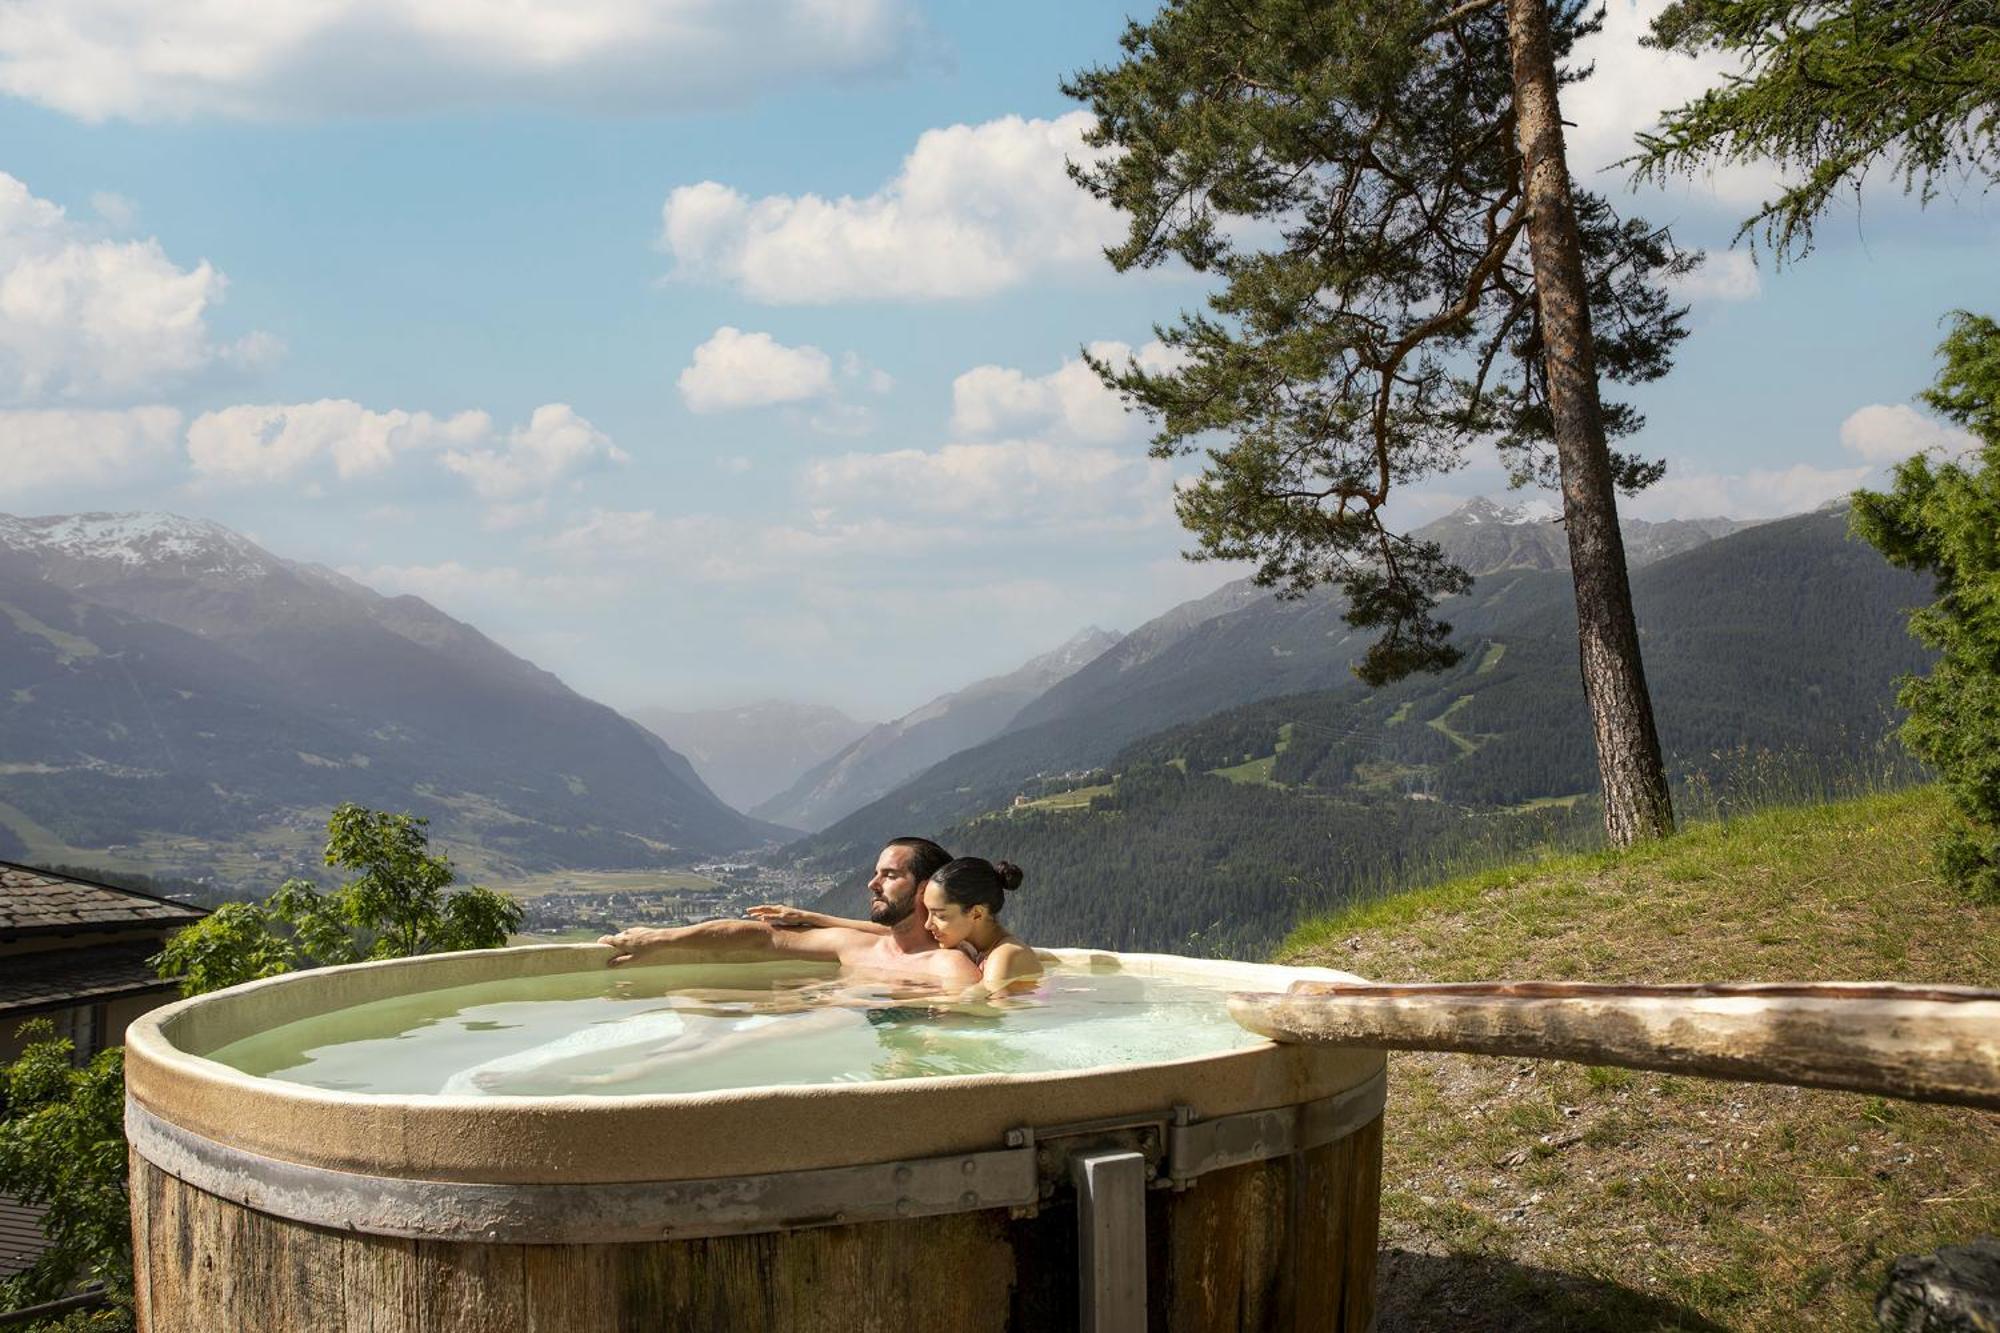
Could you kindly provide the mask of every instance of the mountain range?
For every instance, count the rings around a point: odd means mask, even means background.
[[[759,819],[798,829],[818,830],[871,803],[913,776],[955,753],[984,742],[1012,724],[1025,707],[1120,644],[1120,635],[1093,626],[1006,674],[988,678],[934,699],[894,721],[877,726],[798,778],[785,791],[755,807],[752,812]]]
[[[1155,864],[1165,883],[1198,874],[1184,841],[1218,818],[1217,846],[1272,818],[1257,852],[1238,847],[1234,864],[1277,866],[1301,838],[1343,838],[1375,818],[1443,849],[1465,834],[1444,808],[1500,811],[1586,801],[1595,779],[1576,681],[1566,543],[1550,509],[1479,500],[1420,530],[1479,575],[1474,590],[1446,606],[1467,659],[1456,669],[1369,693],[1347,670],[1366,644],[1329,590],[1283,599],[1242,579],[1122,634],[1091,627],[1053,651],[872,728],[834,711],[773,702],[729,711],[646,710],[629,721],[416,597],[385,597],[330,569],[284,559],[217,524],[153,514],[0,518],[0,855],[267,882],[275,863],[309,870],[328,806],[344,799],[423,814],[472,872],[504,878],[540,870],[662,867],[758,848],[813,875],[850,875],[886,837],[910,831],[1036,837],[1016,849],[1080,867],[1118,853],[1145,861],[1178,846],[1192,861]],[[1924,591],[1845,538],[1839,513],[1755,525],[1729,520],[1624,525],[1648,657],[1672,761],[1680,767],[1733,746],[1787,746],[1827,755],[1881,736],[1893,676],[1921,659],[1901,630],[1901,611]],[[1156,845],[1119,852],[1105,829],[1056,814],[1110,805],[1126,813],[1125,840],[1150,827]],[[1105,907],[1087,919],[1036,906],[1037,928],[1102,944]],[[1414,795],[1437,798],[1439,811],[1352,814]],[[688,760],[689,749],[733,798],[754,811],[731,809]],[[1067,882],[1080,911],[1092,890]]]
[[[781,832],[725,806],[668,744],[415,596],[385,597],[327,568],[283,559],[219,524],[160,514],[85,514],[0,520],[0,855],[72,860],[87,849],[128,848],[148,868],[247,872],[272,859],[309,866],[330,806],[342,799],[427,815],[453,849],[472,848],[487,873],[541,868],[641,866],[761,845]]]
[[[803,773],[825,761],[871,730],[871,726],[829,706],[766,700],[738,707],[688,711],[653,706],[628,710],[628,716],[685,755],[708,786],[730,806],[746,811],[786,790]]]
[[[1472,591],[1444,608],[1466,657],[1458,668],[1370,693],[1347,671],[1368,639],[1344,624],[1340,599],[1326,591],[1291,600],[1266,596],[1182,628],[1144,662],[1120,671],[1096,662],[1042,697],[994,740],[952,756],[871,805],[778,853],[822,873],[850,874],[888,836],[904,832],[948,833],[968,850],[981,850],[967,832],[1017,800],[1036,802],[1066,786],[1090,792],[1127,767],[1177,760],[1189,774],[1265,762],[1267,779],[1355,798],[1405,797],[1410,790],[1479,809],[1573,800],[1595,789],[1595,767],[1575,662],[1573,594],[1567,572],[1520,558],[1550,523],[1515,522],[1529,533],[1488,547],[1510,563],[1482,571]],[[1871,550],[1846,538],[1844,513],[1830,512],[1747,526],[1651,561],[1635,542],[1633,590],[1669,756],[1683,774],[1737,747],[1799,750],[1826,759],[1878,741],[1888,726],[1896,677],[1924,660],[1903,630],[1903,609],[1925,598],[1922,580],[1890,568]],[[1110,946],[1112,939],[1083,933],[1037,898],[1036,917],[1063,937]],[[1429,529],[1452,551],[1458,530],[1489,524],[1444,522]],[[1065,878],[1055,900],[1079,904],[1092,886]],[[1099,864],[1097,855],[1065,844],[1058,858],[1070,865]],[[826,899],[851,908],[851,884]],[[1147,948],[1186,941],[1152,934]],[[1221,792],[1216,801],[1253,799]]]
[[[974,813],[998,795],[1049,774],[1086,771],[1109,762],[1124,746],[1154,732],[1254,700],[1351,683],[1350,669],[1373,637],[1344,623],[1345,601],[1324,586],[1298,598],[1281,597],[1244,578],[1158,616],[1021,708],[994,738],[943,758],[933,767],[792,846],[787,852],[827,870],[899,831],[938,826]],[[1567,539],[1553,509],[1536,503],[1503,507],[1482,496],[1417,531],[1416,537],[1436,541],[1480,579],[1472,593],[1451,603],[1446,614],[1464,630],[1477,630],[1520,580],[1538,574],[1567,587]],[[1667,524],[1624,523],[1634,569],[1751,525],[1719,519]]]

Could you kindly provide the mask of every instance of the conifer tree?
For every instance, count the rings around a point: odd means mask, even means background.
[[[1558,88],[1582,75],[1558,66],[1594,22],[1576,0],[1354,0],[1173,0],[1152,20],[1127,26],[1120,63],[1079,73],[1064,88],[1094,112],[1096,161],[1071,168],[1079,183],[1129,216],[1128,237],[1107,254],[1120,271],[1177,259],[1220,280],[1206,313],[1189,313],[1159,335],[1180,361],[1169,371],[1098,364],[1099,374],[1154,418],[1156,456],[1206,452],[1205,472],[1176,502],[1201,558],[1254,560],[1259,583],[1293,593],[1331,581],[1347,596],[1349,623],[1382,631],[1356,670],[1371,685],[1458,661],[1437,605],[1472,582],[1436,545],[1394,530],[1384,512],[1402,487],[1461,465],[1475,440],[1495,441],[1515,483],[1561,486],[1577,595],[1581,669],[1597,740],[1608,833],[1618,846],[1671,829],[1671,807],[1634,624],[1613,492],[1647,486],[1663,467],[1607,447],[1642,424],[1630,406],[1599,402],[1598,377],[1636,384],[1663,376],[1685,326],[1662,281],[1693,266],[1662,229],[1616,216],[1604,198],[1571,190],[1562,144]]]
[[[1886,165],[1891,178],[1929,204],[1944,184],[2000,182],[2000,4],[1993,0],[1676,0],[1653,22],[1651,44],[1688,55],[1719,51],[1741,60],[1743,69],[1720,85],[1664,115],[1658,131],[1640,136],[1641,152],[1631,160],[1640,177],[1661,181],[1724,164],[1766,161],[1786,169],[1790,181],[1743,223],[1738,236],[1764,240],[1782,260],[1810,250],[1815,223],[1840,194],[1858,190],[1871,172]]]
[[[1927,404],[1965,428],[1979,442],[1977,452],[1963,459],[1936,459],[1920,453],[1896,467],[1893,486],[1886,492],[1860,491],[1854,497],[1854,528],[1898,566],[1929,572],[1936,578],[1936,601],[1911,613],[1910,630],[1940,654],[1930,674],[1905,679],[1898,702],[1910,712],[1901,736],[1914,754],[1937,769],[1944,788],[1964,822],[1948,831],[1939,852],[1945,876],[1988,901],[2000,902],[2000,323],[1958,311],[1940,351],[1945,363],[1936,385],[1923,396]]]

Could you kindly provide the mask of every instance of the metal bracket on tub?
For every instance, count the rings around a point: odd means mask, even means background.
[[[1182,1192],[1207,1172],[1313,1149],[1347,1136],[1381,1115],[1386,1103],[1386,1074],[1380,1072],[1365,1083],[1328,1098],[1302,1104],[1199,1120],[1189,1106],[1176,1106],[1167,1129],[1166,1184]]]
[[[1208,1172],[1313,1149],[1347,1136],[1382,1114],[1386,1100],[1386,1076],[1380,1073],[1358,1086],[1316,1101],[1201,1120],[1189,1105],[1176,1105],[1171,1111],[1008,1131],[1005,1142],[1010,1149],[1033,1149],[1039,1197],[1035,1204],[1015,1208],[1016,1215],[1032,1215],[1040,1205],[1074,1183],[1073,1163],[1089,1154],[1118,1151],[1135,1152],[1142,1158],[1146,1188],[1185,1191]]]
[[[1147,1114],[1037,1127],[1024,1127],[1009,1131],[1005,1140],[1009,1148],[1033,1152],[1038,1195],[1034,1202],[1014,1210],[1017,1216],[1031,1216],[1060,1190],[1075,1183],[1074,1163],[1089,1154],[1109,1152],[1129,1152],[1137,1154],[1143,1162],[1143,1177],[1150,1186],[1158,1183],[1165,1162],[1169,1112]]]

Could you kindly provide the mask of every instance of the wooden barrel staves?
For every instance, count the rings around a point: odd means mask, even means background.
[[[1300,981],[1283,993],[1235,993],[1227,1003],[1244,1027],[1279,1041],[1377,1049],[1409,1049],[1548,1058],[1725,1079],[1855,1091],[1911,1100],[2000,1109],[2000,990],[1856,983],[1760,983],[1692,985],[1611,985],[1559,982],[1400,984]]]
[[[1261,1042],[1168,1061],[1084,1069],[612,1097],[353,1094],[248,1075],[205,1056],[275,1024],[495,977],[601,970],[600,951],[551,948],[435,956],[294,974],[180,1002],[138,1020],[127,1033],[127,1093],[136,1312],[145,1333],[416,1333],[931,1330],[1222,1333],[1242,1329],[1361,1333],[1372,1325],[1385,1077],[1381,1054]],[[1058,959],[1096,972],[1127,969],[1257,987],[1340,973],[1093,952]]]

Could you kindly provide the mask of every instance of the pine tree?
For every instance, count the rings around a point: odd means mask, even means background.
[[[1632,615],[1614,496],[1656,481],[1663,467],[1608,448],[1642,423],[1631,407],[1599,402],[1598,377],[1636,384],[1663,376],[1685,326],[1662,281],[1693,266],[1662,229],[1617,217],[1603,197],[1571,190],[1562,150],[1558,88],[1581,75],[1557,67],[1594,22],[1576,0],[1489,0],[1452,7],[1440,0],[1173,0],[1152,21],[1128,25],[1120,64],[1079,73],[1064,88],[1094,112],[1096,161],[1072,167],[1078,182],[1130,216],[1127,238],[1107,253],[1120,271],[1176,259],[1221,281],[1208,310],[1159,332],[1179,364],[1165,370],[1097,363],[1098,373],[1156,420],[1155,455],[1206,454],[1206,470],[1175,502],[1200,558],[1256,561],[1258,582],[1293,593],[1330,581],[1347,596],[1349,622],[1382,632],[1356,670],[1371,685],[1458,661],[1437,604],[1472,582],[1437,546],[1394,530],[1385,512],[1400,488],[1461,465],[1474,441],[1496,441],[1515,484],[1561,485],[1578,597],[1581,669],[1598,739],[1607,831],[1618,845],[1671,829],[1671,808]]]

